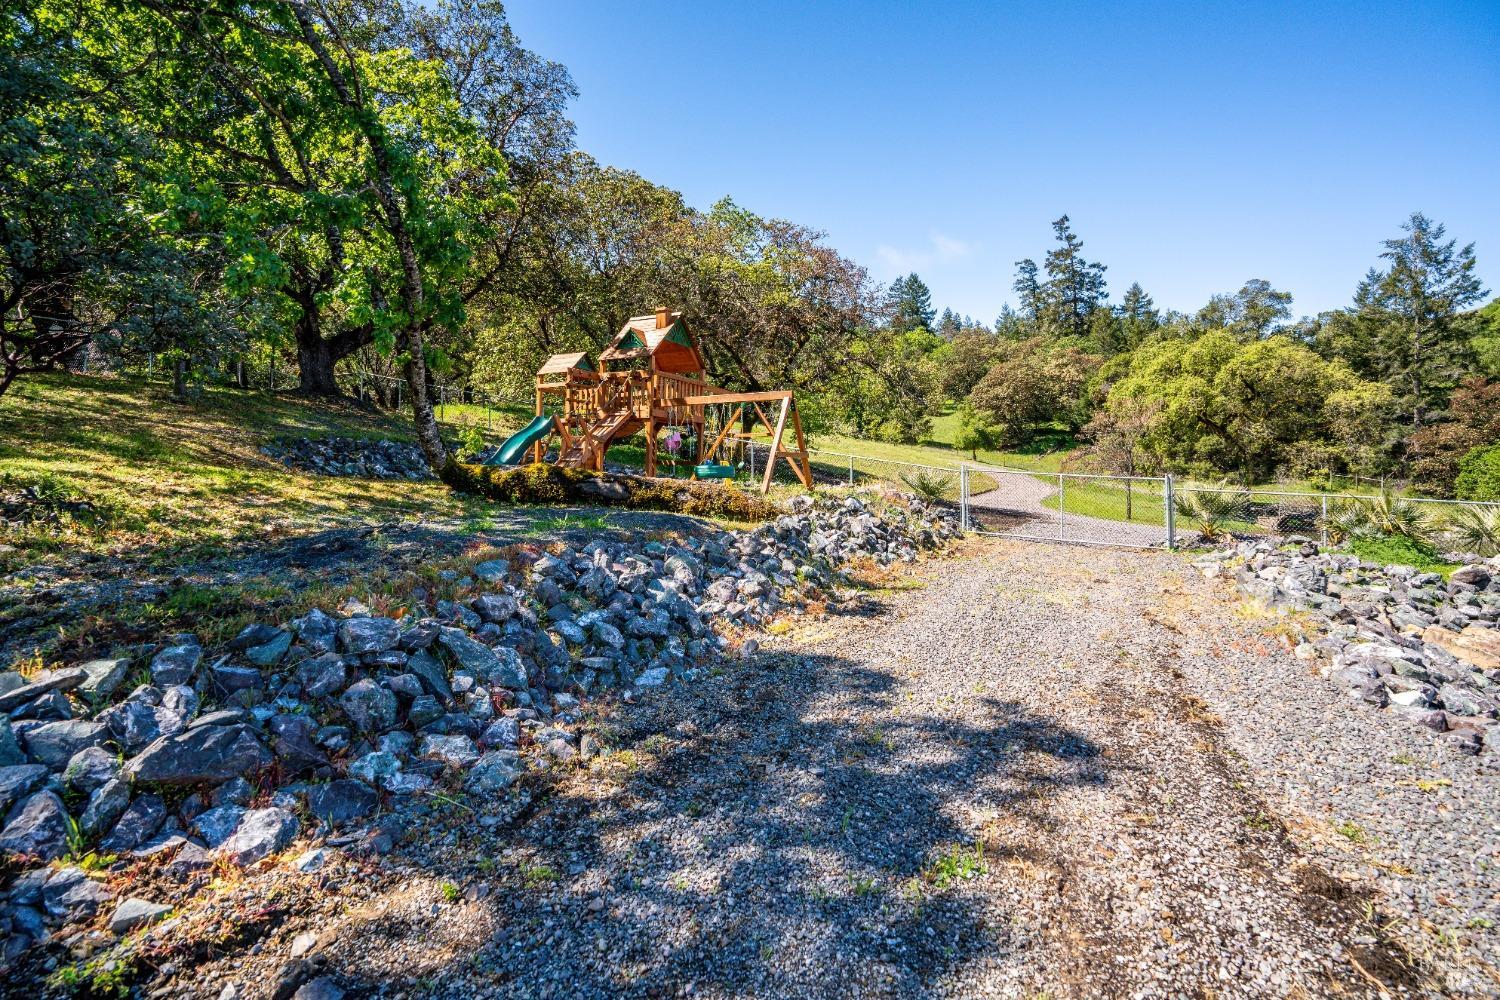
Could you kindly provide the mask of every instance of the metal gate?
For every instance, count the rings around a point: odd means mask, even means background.
[[[1174,547],[1174,510],[1171,477],[1141,477],[1024,471],[965,462],[960,466],[960,507],[964,529],[987,535],[1080,544],[1126,547]]]

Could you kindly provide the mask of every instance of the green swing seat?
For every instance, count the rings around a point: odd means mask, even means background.
[[[727,464],[710,462],[697,465],[695,469],[695,475],[700,479],[734,479],[737,471],[735,466]]]

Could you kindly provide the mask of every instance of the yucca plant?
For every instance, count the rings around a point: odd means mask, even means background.
[[[902,482],[922,499],[928,502],[936,502],[952,499],[955,493],[954,476],[925,470],[914,470],[913,472],[901,474],[900,478]]]
[[[1174,494],[1174,508],[1178,514],[1196,524],[1203,537],[1209,541],[1215,541],[1228,535],[1230,522],[1245,520],[1251,500],[1250,493],[1231,487],[1226,479],[1213,487],[1202,490],[1183,489]]]
[[[1401,536],[1417,540],[1424,540],[1431,527],[1431,520],[1426,511],[1413,501],[1396,496],[1389,492],[1384,492],[1377,497],[1361,502],[1370,532],[1388,536]]]
[[[1368,533],[1370,529],[1369,518],[1362,503],[1345,501],[1330,504],[1325,524],[1326,535],[1329,542],[1336,545],[1341,544]]]
[[[1462,506],[1457,509],[1448,528],[1448,533],[1456,544],[1455,548],[1487,557],[1500,555],[1500,507],[1474,507]]]

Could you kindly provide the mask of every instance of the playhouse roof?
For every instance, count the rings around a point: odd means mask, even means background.
[[[538,371],[537,375],[562,374],[574,369],[593,371],[594,366],[586,351],[552,355]]]
[[[654,313],[630,318],[607,348],[600,353],[600,360],[605,362],[623,360],[644,356],[652,356],[658,368],[669,371],[701,371],[704,366],[695,341],[689,333],[680,313],[660,310]]]

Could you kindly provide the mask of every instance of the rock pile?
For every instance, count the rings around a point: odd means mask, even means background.
[[[1293,539],[1286,545],[1265,541],[1245,542],[1196,563],[1209,577],[1232,573],[1242,592],[1274,609],[1311,612],[1324,621],[1325,634],[1297,650],[1303,658],[1324,658],[1324,674],[1348,690],[1350,696],[1434,730],[1458,751],[1477,754],[1500,739],[1500,558],[1470,562],[1447,576],[1400,565],[1376,566],[1348,553],[1322,552],[1311,542]]]
[[[295,470],[330,476],[417,480],[433,478],[419,446],[412,443],[397,441],[330,437],[326,438],[288,438],[272,441],[260,448],[263,454]]]
[[[605,539],[479,563],[455,583],[462,600],[435,600],[418,590],[412,610],[394,619],[351,601],[335,615],[316,609],[286,624],[250,624],[222,649],[210,651],[192,634],[173,635],[138,658],[98,660],[28,678],[0,672],[0,853],[77,862],[89,848],[127,863],[158,855],[184,882],[222,859],[247,866],[287,848],[309,821],[322,831],[366,820],[408,796],[436,789],[498,799],[524,774],[597,753],[592,737],[575,733],[582,698],[613,690],[628,693],[690,679],[731,646],[725,626],[754,627],[833,584],[850,561],[902,562],[959,534],[953,514],[907,499],[908,511],[881,517],[856,498],[818,503],[799,496],[784,516],[746,533],[706,529],[674,542]],[[111,908],[109,926],[121,934],[161,915],[155,902],[120,899],[80,866],[26,869],[5,891],[0,909],[0,962],[8,962],[67,923]],[[341,839],[374,851],[390,849],[392,829],[385,820]]]

